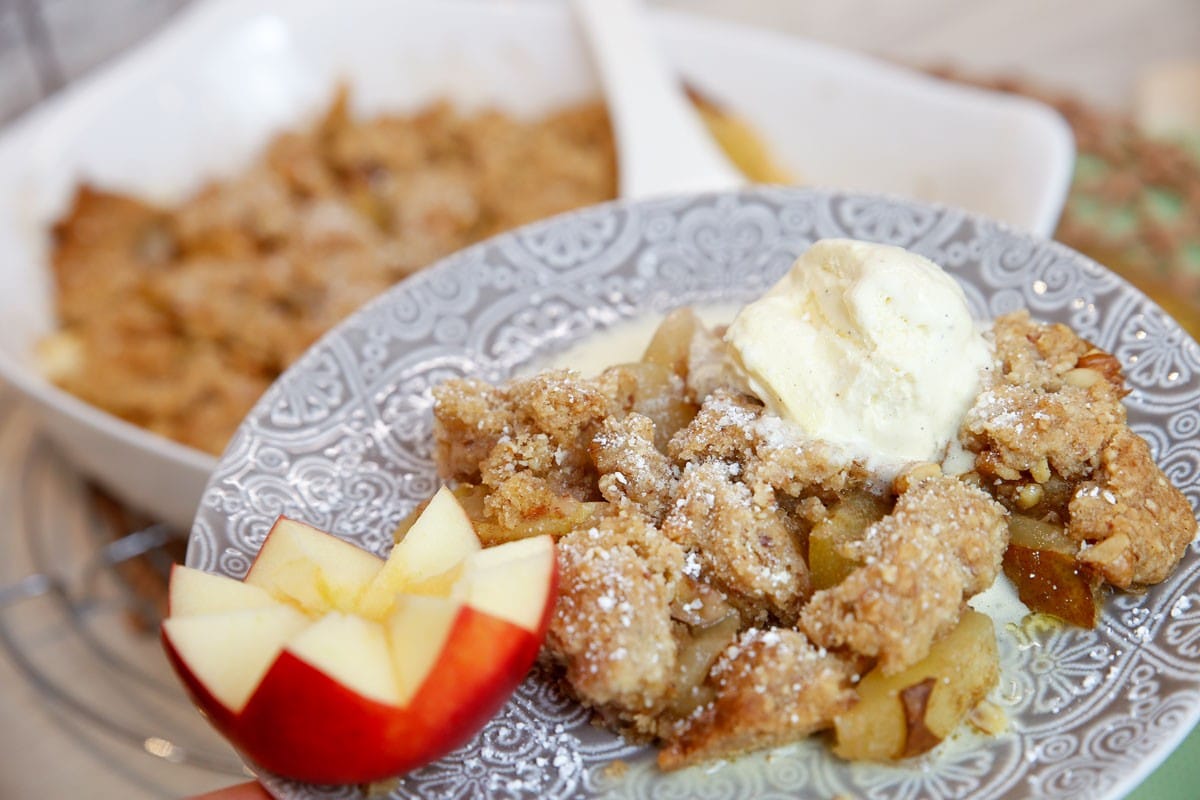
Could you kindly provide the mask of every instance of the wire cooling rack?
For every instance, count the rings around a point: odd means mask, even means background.
[[[28,408],[0,386],[0,553],[0,657],[9,661],[65,734],[76,740],[103,739],[129,755],[107,765],[114,770],[136,772],[139,756],[233,776],[245,775],[240,760],[198,715],[171,672],[160,647],[157,632],[162,606],[161,597],[170,565],[182,552],[182,535],[161,525],[146,525],[126,534],[119,526],[138,519],[105,498],[78,476],[48,441],[38,434]]]

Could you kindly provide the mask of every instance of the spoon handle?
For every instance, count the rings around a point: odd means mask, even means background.
[[[575,10],[596,63],[607,101],[617,146],[619,195],[624,198],[639,198],[664,194],[729,189],[744,185],[747,181],[724,156],[685,97],[678,79],[668,71],[654,46],[637,0],[573,0]]]

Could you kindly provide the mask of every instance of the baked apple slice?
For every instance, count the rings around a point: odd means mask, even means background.
[[[846,555],[842,549],[849,543],[861,540],[869,527],[887,514],[891,509],[891,504],[883,497],[863,489],[851,493],[835,505],[827,516],[815,525],[809,535],[808,558],[810,577],[813,587],[818,590],[830,588],[838,584],[861,564]]]
[[[244,582],[180,566],[173,570],[162,636],[167,655],[197,705],[248,759],[276,774],[317,783],[362,783],[400,774],[440,757],[467,742],[506,701],[537,657],[556,595],[557,572],[553,540],[545,535],[482,550],[452,492],[442,489],[385,562],[332,535],[293,520],[279,518]]]
[[[886,676],[878,667],[869,672],[857,686],[859,702],[835,720],[835,754],[851,761],[887,761],[915,756],[930,750],[951,734],[997,683],[999,675],[999,658],[993,623],[986,615],[966,608],[958,625],[935,644],[925,659],[898,673]]]
[[[1068,537],[1061,525],[1014,514],[1009,519],[1010,543],[1004,554],[1003,567],[1005,574],[1016,586],[1020,600],[1032,611],[1050,614],[1078,627],[1093,628],[1097,623],[1103,603],[1103,581],[1100,575],[1079,562],[1079,545]]]

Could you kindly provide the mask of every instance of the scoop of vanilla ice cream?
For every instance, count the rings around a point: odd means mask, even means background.
[[[815,242],[762,298],[742,308],[726,332],[726,340],[738,356],[751,388],[773,412],[799,425],[809,436],[836,444],[881,473],[893,472],[909,461],[940,459],[978,392],[983,371],[991,362],[991,349],[972,319],[961,287],[934,262],[902,248],[843,239],[828,239]]]

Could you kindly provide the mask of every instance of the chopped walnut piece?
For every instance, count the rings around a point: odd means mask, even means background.
[[[857,666],[842,657],[815,648],[800,631],[780,629],[768,630],[750,629],[722,653],[709,675],[716,688],[716,698],[679,723],[657,758],[661,768],[671,770],[714,758],[730,757],[752,750],[786,744],[830,726],[835,716],[851,707],[857,698],[851,684],[858,672]]]
[[[861,655],[877,657],[884,674],[896,673],[927,655],[933,642],[956,625],[965,600],[993,583],[1009,538],[1004,509],[982,491],[951,477],[933,476],[917,482],[898,498],[894,512],[869,528],[863,539],[847,545],[863,563],[836,586],[816,592],[800,614],[800,626],[814,642],[828,648],[844,647]]]

